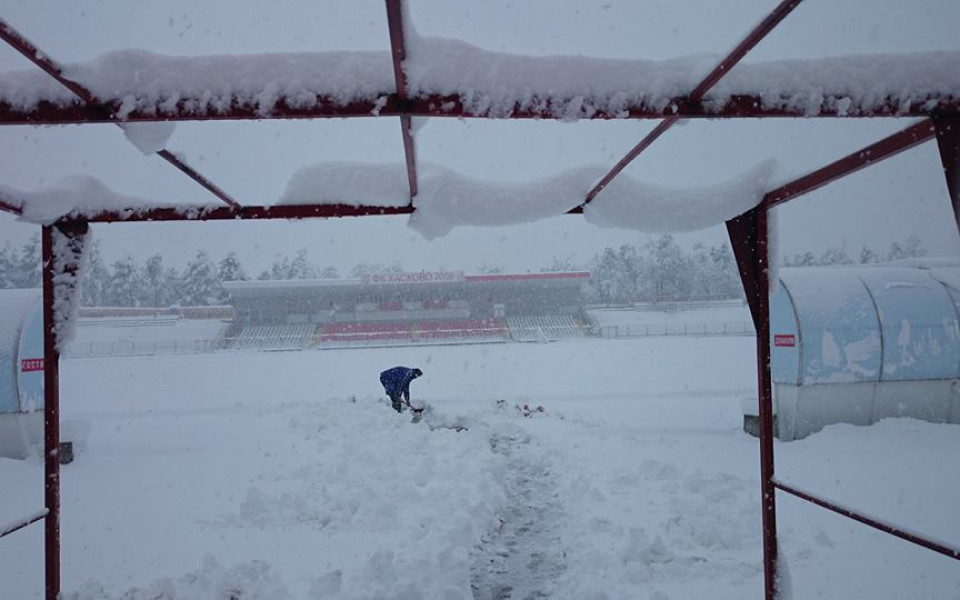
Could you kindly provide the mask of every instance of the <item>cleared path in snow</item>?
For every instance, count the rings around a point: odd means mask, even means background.
[[[504,480],[508,501],[500,520],[499,526],[484,536],[474,555],[471,582],[475,600],[537,600],[551,597],[555,589],[557,578],[567,569],[566,552],[561,542],[559,534],[563,511],[550,461],[542,454],[531,451],[529,435],[519,432],[511,434],[493,434],[490,439],[491,450],[507,458],[507,470]]]

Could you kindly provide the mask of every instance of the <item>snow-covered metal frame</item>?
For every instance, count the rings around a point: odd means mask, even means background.
[[[238,96],[226,107],[191,101],[190,97],[123,110],[120,100],[101,101],[82,85],[63,76],[61,67],[0,18],[0,37],[72,92],[78,100],[64,104],[43,100],[28,109],[0,97],[0,125],[49,125],[75,123],[130,123],[153,121],[237,120],[399,117],[411,200],[407,205],[386,207],[345,204],[311,204],[268,206],[243,206],[164,148],[157,153],[219,198],[227,206],[196,209],[156,208],[106,211],[64,217],[42,228],[45,379],[45,508],[0,532],[0,538],[39,520],[45,520],[46,599],[57,600],[60,591],[59,384],[58,326],[63,318],[62,278],[74,275],[75,263],[58,256],[57,238],[80,248],[90,223],[119,222],[333,218],[412,214],[418,187],[412,119],[416,117],[563,119],[546,104],[517,104],[494,114],[480,110],[456,94],[410,94],[404,64],[406,53],[402,0],[385,0],[395,87],[371,99],[340,100],[319,94],[307,106],[280,96],[268,112]],[[766,104],[759,95],[732,93],[718,101],[704,101],[705,95],[762,39],[802,1],[782,0],[691,92],[660,103],[638,101],[612,112],[599,107],[579,119],[664,119],[602,178],[569,214],[583,214],[585,206],[633,160],[680,119],[699,118],[818,117],[928,117],[918,123],[765,194],[759,205],[726,223],[757,333],[762,535],[765,598],[774,600],[777,582],[776,489],[791,494],[875,528],[959,560],[960,551],[849,509],[777,481],[774,475],[773,416],[770,365],[768,210],[852,173],[936,137],[954,212],[960,228],[960,98],[950,94],[928,96],[924,102],[900,102],[890,98],[863,107],[827,101],[813,115],[801,106]],[[0,210],[20,215],[24,208],[15,198],[0,198]]]
[[[0,18],[0,38],[76,95],[83,105],[103,116],[106,122],[110,122],[122,127],[122,123],[115,111],[106,110],[97,100],[94,94],[81,84],[63,77],[63,68]],[[171,152],[165,148],[157,151],[156,154],[194,180],[229,206],[239,207],[239,203],[218,187]]]

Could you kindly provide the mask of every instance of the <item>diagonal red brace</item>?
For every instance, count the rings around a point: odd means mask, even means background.
[[[690,94],[690,100],[695,103],[700,101],[709,90],[721,79],[754,47],[799,4],[801,0],[782,0],[780,4],[737,45],[696,87]],[[680,119],[675,115],[665,119],[608,172],[588,193],[583,204],[589,203],[631,162]]]

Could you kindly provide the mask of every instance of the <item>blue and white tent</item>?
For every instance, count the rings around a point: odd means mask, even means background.
[[[779,438],[787,440],[804,437],[832,423],[870,424],[887,417],[910,417],[937,422],[960,422],[960,260],[930,259],[883,265],[848,267],[785,268],[780,271],[780,287],[771,297],[771,364]]]
[[[38,444],[42,429],[43,387],[43,329],[41,293],[38,289],[0,290],[0,303],[4,308],[0,318],[0,457],[24,458],[29,453],[29,448]]]

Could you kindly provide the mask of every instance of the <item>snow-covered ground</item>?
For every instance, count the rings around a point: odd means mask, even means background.
[[[92,423],[87,448],[63,469],[63,589],[70,600],[317,599],[745,599],[762,597],[757,442],[741,431],[740,400],[751,393],[755,378],[753,340],[747,337],[616,339],[589,339],[540,344],[216,354],[65,360],[62,367],[63,417]],[[835,425],[802,441],[777,444],[778,474],[783,480],[915,530],[959,545],[960,427],[893,419],[868,428]],[[778,509],[781,541],[796,598],[960,598],[960,564],[782,495]],[[0,598],[42,598],[42,524],[35,524],[0,541]],[[31,513],[42,506],[41,463],[38,458],[22,461],[0,459],[0,524]],[[418,425],[390,410],[378,385],[377,371],[396,364],[420,366],[426,374],[412,385],[414,395],[432,408]]]

